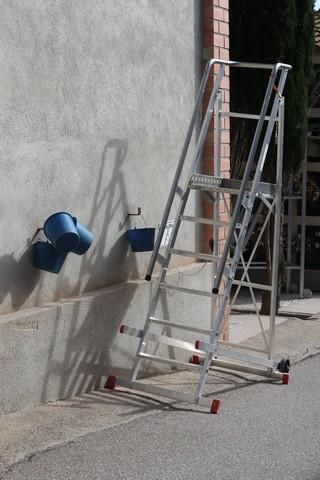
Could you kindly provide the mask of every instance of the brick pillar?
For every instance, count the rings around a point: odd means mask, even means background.
[[[229,9],[228,0],[202,0],[202,44],[204,65],[209,59],[214,58],[222,60],[229,60]],[[222,118],[221,172],[222,176],[229,177],[230,173],[230,123],[229,118]],[[214,124],[211,122],[203,150],[202,169],[203,173],[214,175]],[[229,77],[229,69],[226,67],[226,74],[221,83],[222,98],[223,102],[222,107],[222,111],[229,111],[230,94]],[[202,252],[210,253],[210,238],[212,238],[212,227],[204,225],[202,230],[201,245]],[[203,116],[205,113],[216,74],[219,66],[215,66],[207,86],[202,105]],[[207,196],[202,194],[202,217],[212,218],[213,214],[213,206]],[[225,228],[220,228],[219,233],[219,251],[222,251],[227,232]],[[227,220],[228,218],[222,203],[221,205],[220,216],[222,221]],[[223,338],[228,339],[228,321],[226,316],[225,326],[223,330]]]
[[[204,64],[211,58],[216,58],[222,60],[229,60],[229,15],[228,0],[202,0],[202,41]],[[230,172],[230,125],[229,118],[222,118],[222,129],[221,168],[223,176],[229,176]],[[213,122],[211,122],[203,150],[202,169],[203,173],[214,175],[214,170],[213,160],[214,152],[214,127]],[[223,78],[221,87],[223,103],[222,108],[223,111],[229,111],[229,102],[230,98],[229,85],[229,72],[227,67],[226,71],[227,75]],[[210,250],[209,241],[212,236],[212,230],[210,226],[204,226],[202,233],[202,251],[207,252]],[[217,65],[208,82],[207,90],[205,93],[202,108],[204,113],[206,110],[213,84],[215,75],[219,67]],[[207,196],[203,195],[202,204],[202,215],[210,218],[213,214],[213,207]],[[221,228],[220,239],[222,245],[219,249],[223,246],[223,241],[226,237],[226,233]],[[222,204],[221,209],[221,220],[225,219],[226,215]]]

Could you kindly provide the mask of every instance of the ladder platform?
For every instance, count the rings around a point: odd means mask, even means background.
[[[232,179],[216,176],[201,174],[193,173],[190,178],[189,187],[192,189],[208,191],[214,191],[234,194],[238,194],[240,190],[242,181],[237,179]],[[270,196],[274,196],[276,193],[276,185],[274,184],[263,182],[258,183],[257,193]],[[251,181],[247,182],[247,187],[246,191],[250,192],[252,185]]]

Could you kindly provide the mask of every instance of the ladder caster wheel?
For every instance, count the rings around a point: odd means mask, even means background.
[[[107,389],[113,390],[116,386],[116,376],[110,375],[112,376],[109,376],[106,382],[105,387]]]
[[[151,281],[151,275],[146,275],[145,278],[146,281]]]
[[[197,355],[192,355],[191,359],[191,363],[196,365],[200,365],[200,357]]]
[[[290,378],[290,374],[288,373],[283,373],[282,380],[282,384],[284,385],[288,385],[289,383]]]
[[[219,289],[217,288],[213,288],[212,291],[213,294],[218,294],[219,293]]]
[[[221,401],[216,399],[214,401],[213,399],[211,406],[210,413],[214,414],[218,414],[221,406]]]
[[[279,362],[277,366],[277,370],[282,373],[289,373],[290,369],[290,359],[288,358],[282,358],[280,362]]]

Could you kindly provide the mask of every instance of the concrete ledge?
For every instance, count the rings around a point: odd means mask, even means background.
[[[141,328],[144,323],[154,282],[131,281],[119,285],[43,306],[0,316],[0,383],[1,387],[0,402],[0,414],[16,411],[26,407],[44,402],[72,397],[99,387],[110,369],[117,372],[130,369],[137,346],[137,339],[118,334],[120,324],[125,323]],[[194,324],[204,327],[209,326],[210,310],[210,299],[177,293],[166,293],[161,298],[159,305],[159,314],[176,321]],[[193,264],[172,272],[169,276],[171,283],[196,288],[210,289],[211,267],[205,264]],[[143,373],[149,374],[161,373],[169,370],[161,364],[150,369],[147,364]],[[168,353],[174,358],[182,353],[174,351],[171,347]],[[194,341],[194,333],[191,337],[183,336],[187,340]],[[188,352],[183,352],[186,361]]]

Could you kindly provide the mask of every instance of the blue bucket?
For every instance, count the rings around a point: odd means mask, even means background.
[[[79,234],[76,228],[73,218],[69,213],[65,212],[59,212],[52,215],[45,221],[44,226],[44,232],[46,236],[58,252],[65,253],[72,251],[79,245],[80,239]]]
[[[155,228],[140,228],[138,229],[132,229],[127,231],[127,235],[133,252],[137,252],[152,251],[154,248]]]
[[[59,273],[62,267],[67,256],[67,254],[56,251],[54,247],[49,242],[37,241],[33,246],[33,265],[35,268],[43,270],[52,273]]]
[[[84,226],[80,223],[78,222],[77,218],[73,217],[73,220],[75,224],[77,231],[79,235],[80,239],[78,246],[71,251],[74,253],[80,255],[82,255],[87,252],[91,245],[93,240],[93,236],[91,232]]]

